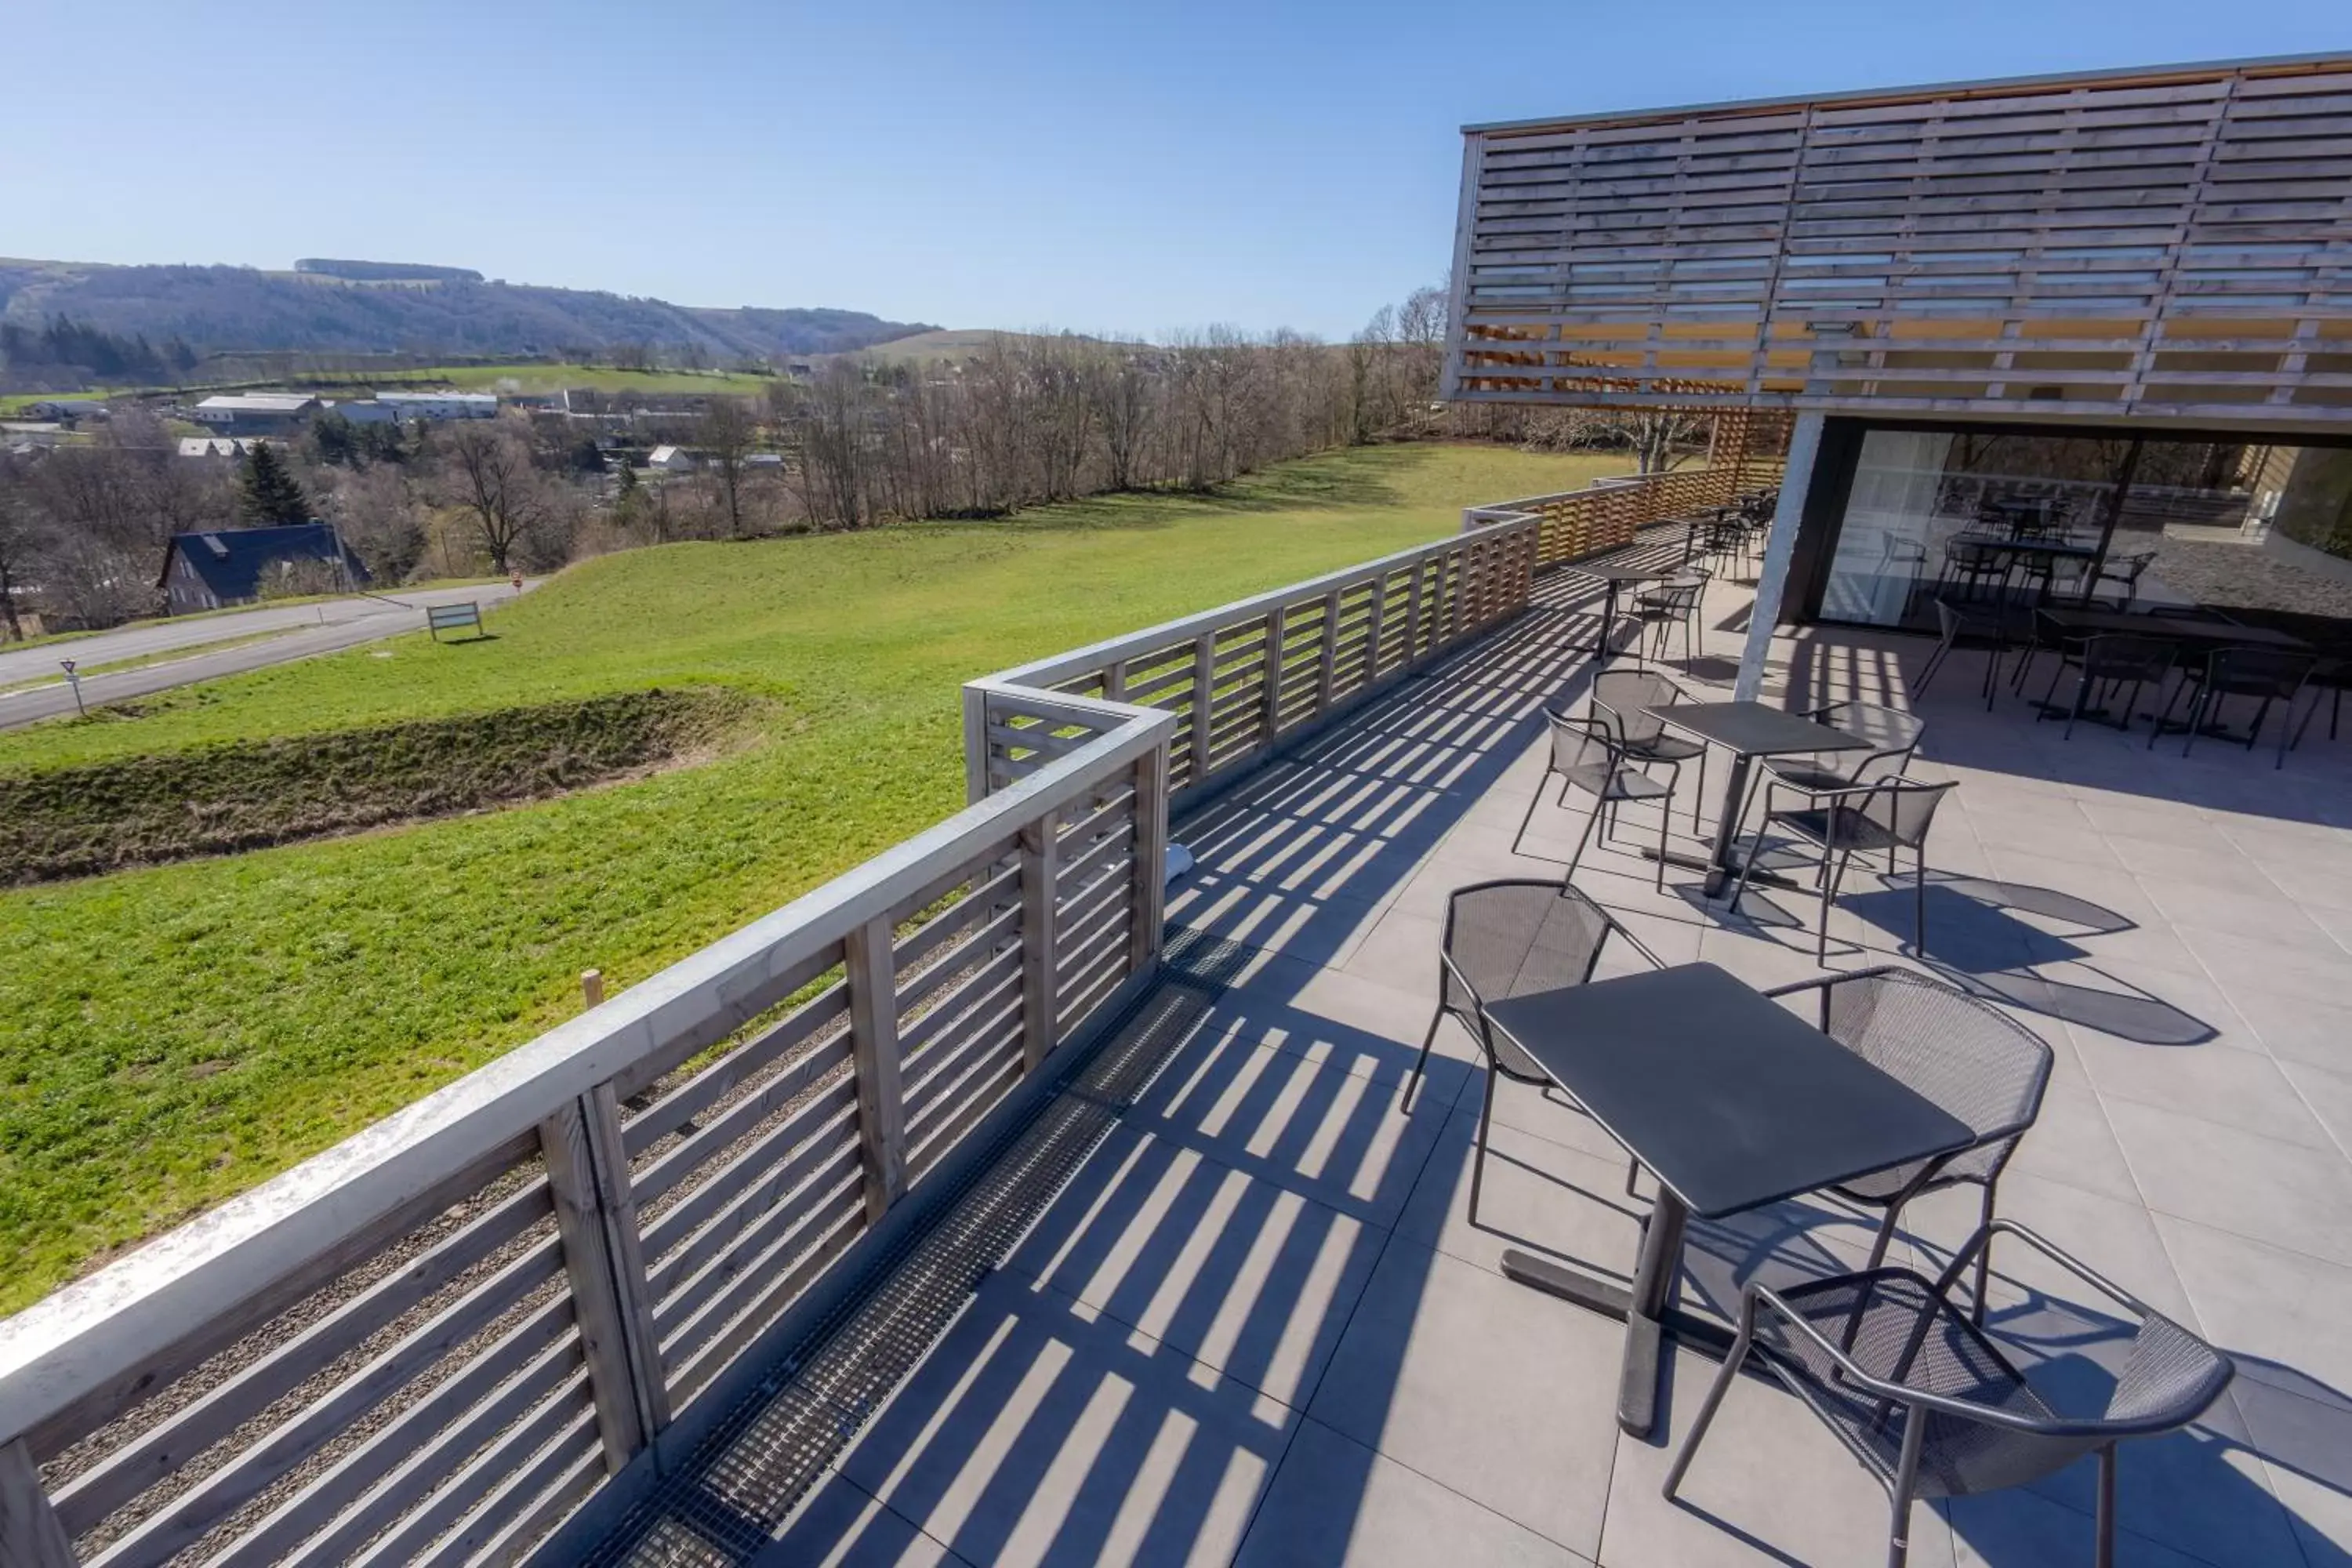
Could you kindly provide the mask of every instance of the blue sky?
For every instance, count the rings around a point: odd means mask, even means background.
[[[957,326],[1053,326],[1148,335],[1218,321],[1340,336],[1446,265],[1465,122],[1783,93],[2352,47],[2344,0],[1772,0],[1464,5],[1480,36],[1462,37],[1444,4],[939,4],[442,5],[438,0],[198,6],[26,5],[11,15],[0,170],[0,255],[286,266],[303,254],[461,264],[509,279],[651,294],[690,304],[835,305]]]

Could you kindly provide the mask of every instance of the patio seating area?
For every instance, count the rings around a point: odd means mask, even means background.
[[[1604,584],[1560,571],[1538,581],[1536,609],[1389,691],[1173,826],[1195,868],[1170,889],[1165,980],[1199,1002],[1141,1088],[1112,1100],[1108,1131],[893,1395],[875,1410],[761,1562],[1832,1564],[1885,1557],[1886,1493],[1796,1395],[1767,1376],[1734,1377],[1673,1502],[1661,1490],[1718,1365],[1687,1346],[1667,1353],[1654,1429],[1636,1437],[1618,1424],[1623,1326],[1506,1276],[1507,1252],[1631,1280],[1655,1184],[1582,1109],[1532,1072],[1488,1076],[1461,1016],[1440,1016],[1439,953],[1454,890],[1500,879],[1571,879],[1615,927],[1596,973],[1706,962],[1760,989],[1885,965],[1922,972],[1992,1004],[2051,1049],[2039,1113],[2000,1177],[1998,1209],[2230,1356],[2238,1375],[2193,1426],[2120,1448],[2119,1562],[2315,1566],[2352,1555],[2352,750],[2314,729],[2281,766],[2230,745],[2147,748],[2146,732],[2039,721],[2043,675],[1986,703],[1975,649],[1913,704],[1931,639],[1803,627],[1774,640],[1765,700],[1795,713],[1859,702],[1923,721],[1886,774],[1947,789],[1915,863],[1865,845],[1825,910],[1808,875],[1712,898],[1693,824],[1716,822],[1735,770],[1680,765],[1673,796],[1564,788],[1547,710],[1589,718]],[[2137,1326],[2111,1297],[2019,1238],[1992,1251],[1986,1331],[2037,1385],[2105,1401]],[[1749,1281],[1786,1290],[1868,1263],[1881,1210],[1817,1194],[1687,1229],[1681,1302],[1728,1324]],[[2098,1468],[2090,1458],[2021,1487],[1915,1509],[1909,1562],[2007,1565],[2090,1562]],[[1749,603],[1735,559],[1705,585],[1695,647],[1660,668],[1696,700],[1727,698]],[[1980,1192],[1961,1184],[1905,1205],[1886,1261],[1935,1279],[1979,1226]],[[1679,529],[1650,531],[1622,559],[1672,568],[1685,550]],[[1481,1114],[1492,1121],[1470,1217]]]

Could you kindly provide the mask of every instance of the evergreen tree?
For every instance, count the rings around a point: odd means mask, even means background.
[[[257,525],[300,524],[310,520],[310,503],[286,462],[268,442],[253,442],[240,476],[240,510],[247,522]]]

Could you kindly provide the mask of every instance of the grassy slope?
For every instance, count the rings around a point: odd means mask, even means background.
[[[770,543],[679,545],[590,562],[496,615],[497,641],[440,647],[419,636],[186,690],[129,720],[42,726],[0,737],[0,771],[681,681],[723,682],[769,695],[779,716],[764,738],[709,765],[512,811],[0,895],[0,1310],[22,1305],[95,1256],[244,1186],[531,1036],[573,1007],[576,972],[593,964],[625,986],[960,806],[959,683],[967,678],[1449,532],[1463,504],[1573,486],[1609,465],[1479,448],[1380,448],[1296,464],[1212,500],[1125,496],[1049,509],[1009,523],[927,525]]]

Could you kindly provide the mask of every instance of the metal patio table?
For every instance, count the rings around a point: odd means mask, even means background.
[[[2107,634],[2144,636],[2207,649],[2240,646],[2275,648],[2286,651],[2311,651],[2308,641],[2273,627],[2238,625],[2231,622],[2069,606],[2048,606],[2036,612],[2052,628],[2069,640]]]
[[[1645,711],[1678,730],[1732,752],[1733,758],[1723,807],[1708,859],[1667,853],[1669,863],[1709,871],[1704,891],[1714,897],[1738,874],[1734,853],[1745,807],[1752,763],[1756,758],[1874,749],[1874,742],[1810,719],[1751,700],[1659,705]],[[1778,886],[1791,886],[1790,879],[1761,869],[1751,879]]]
[[[1561,570],[1601,581],[1605,588],[1605,607],[1600,633],[1593,646],[1584,650],[1604,658],[1611,650],[1608,640],[1617,620],[1619,594],[1622,584],[1657,582],[1675,575],[1677,569],[1606,562],[1568,563]]]
[[[1655,1177],[1660,1188],[1645,1225],[1630,1289],[1611,1279],[1513,1249],[1501,1258],[1507,1278],[1626,1321],[1617,1417],[1625,1433],[1645,1437],[1655,1423],[1664,1331],[1721,1355],[1731,1336],[1723,1325],[1678,1310],[1674,1304],[1688,1218],[1719,1219],[1898,1165],[1952,1153],[1972,1142],[1969,1127],[1720,967],[1701,962],[1529,994],[1489,1005],[1486,1016]]]

